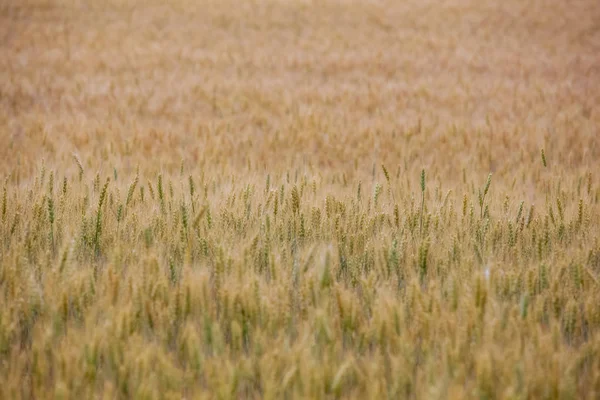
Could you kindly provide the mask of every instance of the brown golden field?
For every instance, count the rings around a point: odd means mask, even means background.
[[[446,1],[232,0],[0,0],[0,399],[196,399],[334,399],[600,399],[600,4],[595,0],[452,0]]]

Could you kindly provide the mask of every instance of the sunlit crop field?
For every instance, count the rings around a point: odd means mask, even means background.
[[[600,392],[600,7],[596,0],[452,0],[448,1],[246,0],[0,0],[0,399],[260,399],[598,399]]]

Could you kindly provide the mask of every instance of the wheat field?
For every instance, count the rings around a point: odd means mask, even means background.
[[[0,0],[0,399],[596,399],[600,397],[600,7],[596,0],[405,0],[237,0],[106,0]]]

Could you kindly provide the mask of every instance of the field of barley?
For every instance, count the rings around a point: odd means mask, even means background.
[[[600,5],[597,0],[105,0],[0,0],[0,399],[599,399],[600,393]]]

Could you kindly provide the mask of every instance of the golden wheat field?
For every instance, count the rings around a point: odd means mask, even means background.
[[[600,4],[595,0],[408,0],[404,1],[298,0],[0,0],[0,399],[600,399]]]

